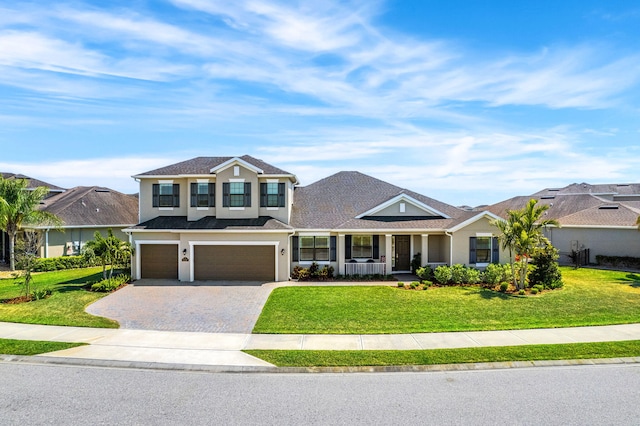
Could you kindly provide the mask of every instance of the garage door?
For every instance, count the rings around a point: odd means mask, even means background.
[[[141,270],[141,278],[170,279],[178,279],[178,248],[177,244],[140,244]]]
[[[275,281],[275,253],[274,246],[241,246],[195,245],[194,250],[194,280],[221,280],[244,281]]]

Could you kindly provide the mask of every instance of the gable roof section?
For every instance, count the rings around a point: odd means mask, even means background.
[[[360,219],[367,216],[372,215],[381,211],[397,203],[401,202],[405,202],[411,204],[424,212],[425,216],[429,216],[434,217],[439,216],[445,218],[449,218],[449,216],[444,213],[438,211],[408,195],[406,193],[402,193],[373,208],[367,211],[356,216],[356,219]]]
[[[297,229],[444,229],[465,212],[461,209],[355,171],[343,171],[330,176],[305,187],[299,187],[295,189],[291,221],[292,226]],[[388,218],[371,216],[359,217],[365,213],[375,209],[403,195],[414,200],[434,211],[441,212],[444,217],[432,218],[407,217]]]
[[[234,157],[212,168],[209,172],[214,174],[224,170],[236,164],[241,165],[246,168],[253,171],[258,174],[264,174],[264,172],[261,168],[257,167],[250,163],[238,157]]]
[[[118,226],[128,226],[138,223],[138,201],[137,197],[130,196],[108,188],[93,186],[91,187],[76,187],[44,200],[43,209],[60,217],[64,222],[63,227]]]
[[[220,169],[230,164],[234,161],[238,161],[245,164],[255,170],[259,170],[268,175],[288,175],[296,178],[293,174],[271,165],[260,160],[247,155],[239,157],[198,157],[153,170],[133,176],[134,178],[138,177],[171,176],[191,175],[198,176],[209,175]]]

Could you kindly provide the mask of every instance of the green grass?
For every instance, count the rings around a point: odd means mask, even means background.
[[[67,270],[34,274],[34,285],[39,288],[53,288],[53,294],[46,299],[18,304],[10,304],[0,303],[0,321],[36,324],[112,328],[117,328],[119,323],[102,317],[92,316],[84,311],[85,307],[108,294],[104,293],[87,292],[84,288],[88,282],[100,281],[101,277],[101,267]],[[10,299],[21,295],[21,287],[17,285],[12,278],[0,280],[0,300]]]
[[[640,356],[640,340],[631,341],[517,346],[422,350],[393,351],[389,350],[332,351],[282,350],[249,350],[243,351],[280,367],[324,367],[347,366],[388,366],[454,364],[465,363],[552,360],[634,357]]]
[[[85,345],[84,343],[74,343],[56,342],[36,341],[16,340],[10,339],[0,339],[0,354],[15,355],[23,355],[28,356],[62,350]]]
[[[603,270],[562,268],[565,288],[533,296],[517,297],[477,287],[443,287],[420,291],[401,290],[395,287],[283,287],[273,291],[254,328],[253,333],[314,334],[373,334],[516,329],[598,325],[640,322],[640,274]]]

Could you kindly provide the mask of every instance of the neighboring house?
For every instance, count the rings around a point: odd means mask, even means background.
[[[128,236],[121,230],[138,223],[138,200],[136,196],[127,195],[111,189],[97,186],[87,187],[79,186],[45,199],[42,208],[60,218],[63,222],[60,230],[47,227],[35,227],[43,232],[43,243],[41,249],[40,256],[45,258],[80,254],[82,248],[87,241],[93,240],[95,232],[99,231],[103,236],[107,236],[107,230],[112,229],[114,235],[123,240],[128,241]]]
[[[413,256],[421,252],[421,263],[434,265],[460,263],[481,267],[499,260],[501,255],[496,238],[497,229],[489,222],[498,217],[488,212],[469,212],[357,172],[341,172],[305,187],[297,187],[296,175],[249,156],[236,157],[200,157],[134,176],[140,183],[140,223],[124,231],[131,234],[137,251],[132,265],[134,278],[164,278],[184,281],[207,280],[234,280],[285,281],[296,265],[309,265],[314,261],[321,265],[332,265],[338,274],[387,274],[410,271]]]
[[[588,263],[596,263],[596,255],[640,257],[640,235],[636,222],[640,214],[640,184],[609,184],[593,185],[586,183],[575,183],[562,188],[548,188],[531,195],[515,197],[490,206],[486,209],[497,215],[505,218],[506,211],[520,209],[531,199],[536,199],[541,204],[550,206],[544,218],[558,220],[560,227],[547,227],[545,234],[560,253],[562,263],[571,263],[569,255],[573,252],[582,251],[589,254]]]
[[[0,176],[5,179],[26,179],[28,183],[28,189],[32,190],[42,186],[46,187],[50,190],[47,198],[54,196],[65,191],[65,189],[24,175],[4,172],[0,172]],[[0,262],[8,262],[9,256],[9,240],[7,234],[0,230]]]

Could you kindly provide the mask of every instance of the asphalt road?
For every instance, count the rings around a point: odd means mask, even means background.
[[[0,363],[0,424],[7,425],[71,424],[112,425],[243,425],[260,424],[295,425],[318,424],[366,424],[387,425],[398,424],[541,425],[640,424],[640,364],[536,368],[463,372],[330,374],[228,374]]]

